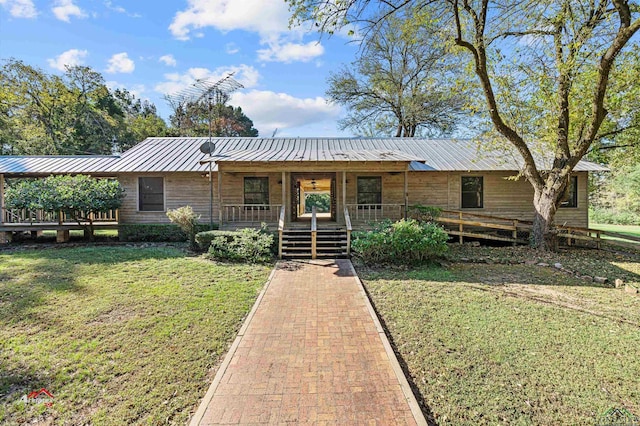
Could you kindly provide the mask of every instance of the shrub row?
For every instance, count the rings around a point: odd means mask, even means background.
[[[182,242],[188,240],[188,236],[176,224],[120,224],[118,230],[119,237],[120,241],[135,242]],[[209,228],[209,224],[198,224],[198,230],[203,231]],[[213,225],[217,228],[217,223]]]
[[[239,235],[239,231],[232,231],[214,230],[209,231],[205,231],[197,233],[195,237],[196,244],[198,245],[199,249],[203,251],[207,251],[211,245],[212,240],[217,237],[224,237],[229,243],[235,236]]]
[[[199,244],[205,244],[210,237],[210,245],[208,251],[208,257],[212,259],[255,263],[268,262],[273,258],[274,236],[271,234],[262,230],[248,228],[233,232],[228,232],[212,231],[204,233],[200,233],[195,237]]]
[[[610,209],[598,208],[589,209],[589,221],[594,223],[624,225],[640,225],[640,215],[628,211],[618,212]]]
[[[408,265],[415,265],[427,262],[443,255],[447,250],[448,235],[439,225],[429,222],[421,222],[414,219],[395,221],[386,220],[375,225],[374,229],[366,232],[353,232],[352,251],[365,263],[371,265],[397,264]]]

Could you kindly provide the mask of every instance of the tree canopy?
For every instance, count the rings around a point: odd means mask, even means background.
[[[466,55],[466,67],[475,78],[469,80],[470,88],[477,90],[479,102],[470,101],[469,106],[487,117],[494,140],[508,143],[522,160],[522,174],[532,185],[534,192],[534,245],[545,249],[552,235],[550,231],[558,206],[575,166],[604,134],[615,130],[603,125],[613,110],[624,102],[637,104],[637,98],[617,87],[615,83],[625,71],[625,53],[638,48],[638,37],[632,38],[640,28],[640,7],[637,1],[609,0],[526,0],[518,2],[505,2],[494,0],[419,0],[410,2],[405,0],[287,0],[293,13],[292,22],[314,20],[322,31],[331,32],[353,23],[361,23],[365,35],[375,34],[390,17],[409,8],[418,8],[425,19],[438,21],[448,29],[447,37]],[[616,129],[625,125],[626,119],[610,121]]]
[[[347,107],[349,111],[347,118],[341,121],[341,128],[350,128],[368,136],[384,135],[412,137],[418,134],[434,136],[449,134],[455,129],[465,100],[459,92],[450,90],[460,72],[453,55],[448,54],[449,47],[443,42],[437,26],[415,25],[416,15],[405,17],[392,16],[380,24],[380,29],[365,40],[359,58],[353,63],[330,75],[327,94],[329,99]]]
[[[211,123],[211,136],[216,137],[258,137],[258,130],[254,128],[252,120],[244,114],[241,108],[228,105],[229,97],[221,94],[210,105],[207,99],[179,103],[174,106],[174,111],[170,118],[171,125],[177,134],[190,137],[209,136],[209,126]]]

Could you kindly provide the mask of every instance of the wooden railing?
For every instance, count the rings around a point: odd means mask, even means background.
[[[245,222],[258,223],[263,222],[270,223],[274,223],[278,222],[280,212],[282,205],[278,204],[258,204],[242,204],[238,205],[227,205],[223,206],[222,221],[226,223],[241,222]]]
[[[347,235],[347,255],[350,256],[351,252],[351,234],[353,229],[352,225],[349,211],[348,207],[345,206],[344,210],[344,214],[345,224]]]
[[[280,260],[282,258],[283,246],[283,232],[284,230],[286,213],[284,204],[280,207],[280,212],[278,224],[279,242],[279,246],[278,251]]]
[[[405,210],[405,204],[348,204],[344,207],[348,208],[351,213],[351,218],[355,221],[377,221],[385,219],[398,220],[404,218]]]
[[[311,255],[312,259],[317,259],[317,211],[316,206],[312,206],[311,227]]]
[[[12,209],[2,208],[2,223],[7,224],[51,224],[55,223],[60,224],[77,222],[72,215],[61,211],[55,212],[40,210]],[[80,212],[76,212],[75,216],[81,218],[81,222],[85,222],[90,219],[94,222],[118,222],[119,218],[119,213],[117,209],[113,209],[106,212],[94,213]]]

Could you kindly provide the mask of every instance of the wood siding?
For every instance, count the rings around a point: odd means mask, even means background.
[[[408,205],[419,204],[439,207],[452,210],[459,210],[461,201],[461,176],[483,176],[483,208],[463,210],[483,214],[528,220],[533,220],[533,189],[525,179],[508,180],[513,174],[506,172],[408,172]],[[343,202],[342,171],[346,169],[346,204],[357,204],[357,177],[362,176],[382,176],[382,204],[404,204],[404,164],[375,164],[368,167],[381,166],[381,171],[362,170],[362,164],[335,163],[331,170],[327,164],[311,165],[306,169],[301,165],[287,167],[284,182],[282,182],[282,170],[275,170],[276,166],[264,168],[253,165],[251,171],[247,165],[242,164],[222,173],[222,205],[244,205],[243,182],[244,176],[269,177],[269,204],[282,204],[282,184],[286,191],[287,220],[290,220],[291,191],[290,186],[291,172],[336,172],[337,221],[343,221]],[[206,223],[209,219],[209,181],[199,173],[184,173],[120,174],[118,178],[128,194],[119,213],[122,223],[169,223],[165,212],[138,212],[138,176],[162,176],[165,180],[165,208],[171,209],[190,204]],[[556,215],[555,223],[583,227],[588,226],[587,172],[577,172],[578,180],[578,208],[560,208]],[[217,223],[219,217],[218,174],[214,172],[213,181],[214,196],[213,217]]]

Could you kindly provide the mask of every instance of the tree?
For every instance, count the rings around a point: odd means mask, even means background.
[[[438,136],[451,133],[455,128],[464,104],[464,97],[458,92],[449,88],[454,84],[452,80],[459,74],[458,68],[448,53],[448,47],[440,42],[441,37],[437,28],[413,25],[414,14],[406,18],[390,17],[381,24],[380,29],[364,42],[361,55],[351,66],[330,74],[327,94],[329,99],[348,108],[350,113],[340,124],[342,129],[349,128],[371,136],[383,134],[398,137],[413,137],[420,133]]]
[[[180,103],[175,106],[173,115],[170,116],[170,121],[174,132],[181,136],[209,136],[209,118],[211,115],[211,135],[215,137],[258,137],[258,130],[253,127],[253,122],[245,115],[240,107],[235,107],[226,104],[230,98],[222,93],[215,102],[211,104],[211,111],[209,111],[209,104],[207,100],[193,101]]]
[[[109,154],[129,148],[149,136],[166,134],[166,124],[156,113],[154,104],[142,102],[125,90],[109,91],[101,74],[87,67],[81,66],[68,67],[62,76],[50,75],[39,69],[13,59],[7,61],[0,70],[0,77],[3,83],[0,89],[0,150],[3,154],[52,155]]]
[[[42,210],[46,212],[63,212],[87,230],[92,240],[94,233],[93,214],[109,212],[120,207],[124,198],[124,190],[116,179],[96,179],[86,175],[58,175],[40,179],[21,179],[7,188],[6,195],[6,208],[13,209]]]
[[[554,216],[574,168],[603,133],[602,126],[609,112],[608,104],[616,94],[607,92],[620,69],[616,69],[616,59],[626,50],[637,49],[638,41],[631,38],[640,30],[640,7],[637,2],[620,0],[526,0],[519,2],[507,2],[484,0],[442,0],[438,1],[376,0],[287,0],[293,12],[293,22],[314,19],[321,30],[330,32],[352,22],[368,22],[368,30],[375,32],[388,17],[410,6],[420,8],[429,19],[440,19],[451,28],[449,37],[469,58],[484,105],[483,109],[500,138],[507,141],[522,159],[522,174],[534,188],[534,210],[533,245],[542,249],[549,247]],[[548,165],[537,162],[535,152],[542,149],[551,157]]]

